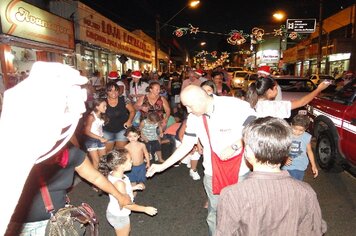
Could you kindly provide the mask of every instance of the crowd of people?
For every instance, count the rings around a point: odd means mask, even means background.
[[[155,73],[150,77],[139,71],[130,71],[120,78],[117,72],[110,72],[106,82],[96,74],[87,84],[87,94],[94,93],[86,103],[87,108],[76,131],[71,138],[71,145],[67,144],[53,157],[34,166],[24,186],[27,190],[22,193],[19,204],[8,228],[8,232],[22,232],[26,235],[44,235],[50,214],[45,210],[39,189],[38,174],[47,179],[51,196],[55,198],[55,208],[64,207],[66,191],[71,185],[75,172],[92,184],[94,190],[107,192],[110,197],[106,215],[109,223],[113,226],[117,235],[129,235],[130,229],[129,215],[131,211],[140,211],[152,216],[158,213],[156,208],[132,204],[136,190],[145,190],[146,184],[155,173],[164,171],[170,166],[185,163],[190,168],[189,173],[193,180],[200,180],[197,166],[201,157],[204,170],[203,186],[206,192],[208,213],[207,220],[209,235],[282,235],[321,235],[326,232],[326,225],[321,216],[321,211],[315,193],[308,184],[303,182],[304,173],[309,163],[315,178],[318,174],[310,142],[311,136],[306,131],[309,119],[304,115],[293,117],[291,125],[282,120],[291,116],[291,110],[305,105],[330,85],[326,82],[320,83],[316,90],[296,101],[284,101],[277,98],[280,93],[279,86],[264,67],[259,70],[259,78],[249,87],[248,91],[232,90],[229,86],[229,77],[221,66],[208,73],[200,69],[191,69],[185,72],[159,75]],[[174,148],[167,157],[162,154],[162,145],[173,142]],[[33,72],[33,78],[41,72]],[[76,74],[71,77],[81,77]],[[81,82],[83,88],[85,83]]]

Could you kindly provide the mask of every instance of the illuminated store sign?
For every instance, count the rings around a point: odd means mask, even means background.
[[[2,33],[22,38],[40,42],[63,47],[67,48],[74,49],[74,41],[73,26],[72,22],[24,2],[16,0],[2,0],[0,4],[1,22],[1,27]]]

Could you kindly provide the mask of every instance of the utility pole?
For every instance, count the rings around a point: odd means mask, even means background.
[[[317,64],[317,74],[321,74],[321,69],[322,51],[322,43],[323,25],[323,19],[322,15],[323,11],[323,0],[320,0],[319,5],[319,24],[318,41],[318,47]]]

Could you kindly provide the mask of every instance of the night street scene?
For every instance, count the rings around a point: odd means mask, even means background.
[[[243,2],[239,1],[189,0],[170,1],[156,0],[0,0],[0,154],[3,163],[0,167],[0,178],[3,194],[0,203],[0,235],[13,236],[111,235],[126,236],[220,236],[295,235],[355,236],[356,228],[356,5],[355,0],[282,0]]]

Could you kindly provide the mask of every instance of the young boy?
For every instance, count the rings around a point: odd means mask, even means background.
[[[288,155],[290,146],[292,142],[292,132],[290,126],[284,120],[270,117],[255,120],[245,127],[243,131],[243,138],[245,145],[244,155],[246,159],[252,166],[253,170],[244,181],[238,183],[227,187],[223,189],[220,195],[217,212],[217,223],[216,236],[241,235],[323,235],[326,231],[326,223],[322,220],[321,211],[316,195],[312,188],[307,183],[293,179],[287,172],[280,169],[280,167]]]
[[[125,147],[129,152],[131,156],[132,160],[132,170],[126,174],[129,178],[130,179],[133,186],[134,186],[138,183],[143,185],[144,187],[144,183],[146,180],[146,169],[150,167],[150,160],[148,152],[145,144],[139,141],[140,136],[140,132],[137,128],[133,127],[130,127],[126,129],[125,135],[129,141],[129,142]]]
[[[306,130],[309,126],[310,120],[307,115],[303,115],[297,114],[299,115],[294,116],[291,123],[292,131],[293,135],[291,148],[290,149],[289,156],[287,159],[285,164],[282,168],[283,170],[287,170],[292,177],[299,180],[303,180],[305,172],[310,160],[311,169],[315,179],[318,175],[318,169],[317,169],[311,145],[311,136]]]

